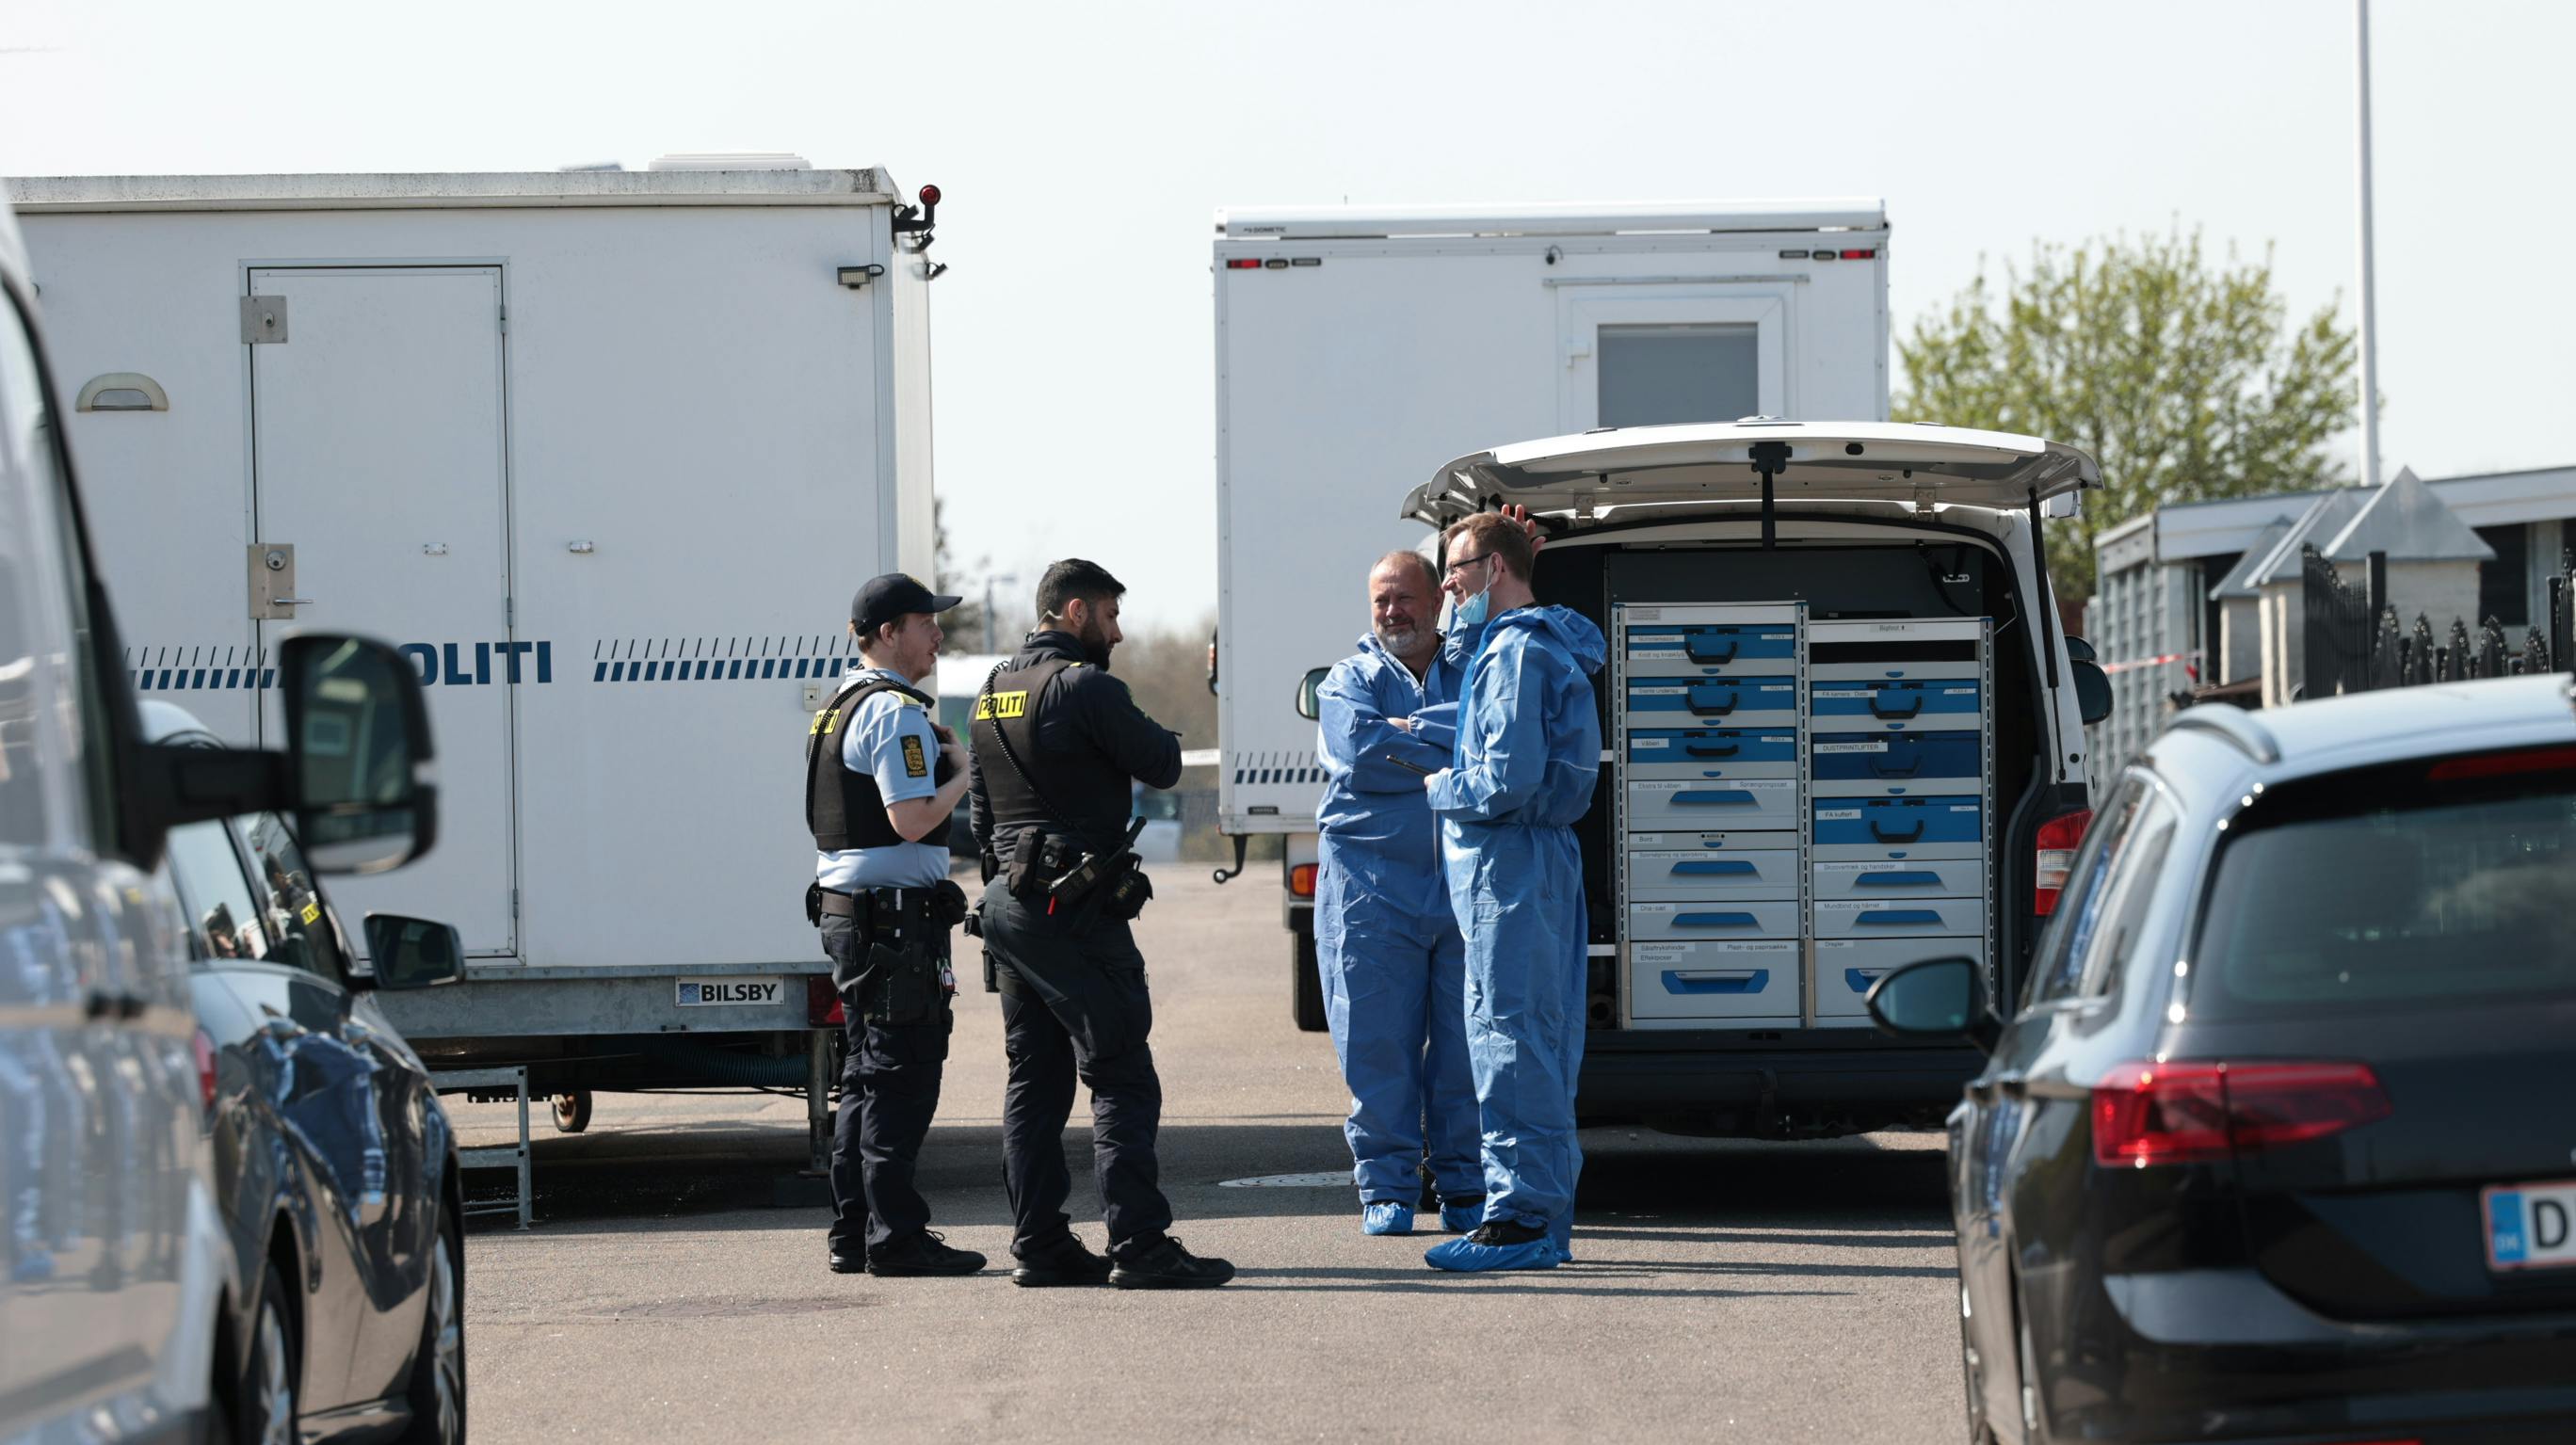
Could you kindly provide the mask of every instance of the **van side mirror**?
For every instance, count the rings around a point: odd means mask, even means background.
[[[428,852],[436,837],[436,789],[422,774],[433,753],[426,703],[417,673],[403,655],[380,643],[346,636],[320,635],[291,638],[284,643],[280,660],[286,719],[286,770],[300,838],[316,872],[374,873],[391,869]]]
[[[1302,679],[1297,689],[1295,707],[1299,716],[1308,720],[1318,720],[1320,716],[1320,687],[1329,675],[1330,668],[1318,667],[1309,670]]]
[[[456,981],[464,975],[464,957],[459,934],[452,925],[396,915],[370,913],[363,922],[377,987],[389,991],[419,989]]]
[[[2000,1036],[1999,1024],[1984,1002],[1978,962],[1962,955],[1917,961],[1898,968],[1878,979],[1864,999],[1869,1016],[1882,1033],[1918,1041],[1963,1039],[1990,1053]]]
[[[2109,716],[2113,709],[2113,690],[2105,669],[2097,662],[2086,659],[2071,659],[2069,666],[2071,679],[2074,685],[2081,719],[2087,725],[2099,723]]]

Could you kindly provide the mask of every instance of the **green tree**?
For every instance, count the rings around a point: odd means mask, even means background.
[[[2161,504],[2341,485],[2349,476],[2323,445],[2353,423],[2356,342],[2331,303],[2291,329],[2286,301],[2274,290],[2271,260],[2209,262],[2197,232],[2158,239],[2119,236],[2071,247],[2038,243],[2026,268],[2007,264],[2001,293],[1989,288],[1983,261],[1973,283],[1896,343],[1905,383],[1894,408],[1897,418],[2034,434],[2083,447],[2100,462],[2105,488],[2084,498],[2082,517],[2049,530],[2051,572],[2061,596],[2088,600],[2095,587],[2093,546],[2097,533]]]

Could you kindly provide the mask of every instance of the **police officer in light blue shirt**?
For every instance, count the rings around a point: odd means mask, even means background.
[[[917,688],[934,673],[943,634],[935,615],[959,603],[903,574],[872,579],[854,598],[850,628],[863,658],[808,730],[805,815],[817,847],[816,882],[809,896],[809,917],[819,925],[845,1015],[846,1052],[831,1169],[835,1216],[828,1239],[831,1270],[887,1276],[971,1274],[985,1266],[983,1255],[948,1247],[928,1226],[930,1210],[914,1184],[915,1163],[935,1112],[953,1018],[949,931],[966,913],[963,893],[948,877],[948,820],[971,783],[964,750],[931,716],[932,699]]]

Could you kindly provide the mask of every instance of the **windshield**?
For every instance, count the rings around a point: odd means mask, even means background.
[[[2305,780],[2275,790],[2241,815],[2217,859],[2192,962],[2191,1013],[2217,1019],[2496,1003],[2576,996],[2576,950],[2564,945],[2563,931],[2576,910],[2576,747],[2426,760]]]

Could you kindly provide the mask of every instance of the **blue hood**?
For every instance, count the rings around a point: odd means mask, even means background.
[[[1581,614],[1563,606],[1531,606],[1508,611],[1489,623],[1485,633],[1488,639],[1503,631],[1524,630],[1542,634],[1578,665],[1586,676],[1598,673],[1607,661],[1606,638],[1599,628]]]

